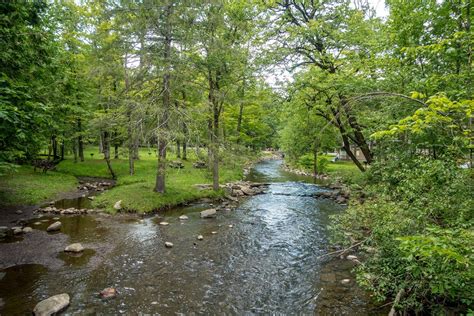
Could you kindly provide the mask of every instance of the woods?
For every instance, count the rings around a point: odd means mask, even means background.
[[[473,4],[471,0],[417,1],[386,0],[384,17],[376,12],[371,1],[328,0],[281,0],[269,1],[218,0],[102,1],[4,1],[0,3],[0,170],[4,191],[0,195],[6,204],[38,204],[62,189],[52,184],[30,186],[40,169],[55,175],[45,179],[70,189],[76,177],[106,177],[116,181],[117,186],[96,199],[93,205],[114,213],[113,206],[120,199],[126,211],[150,212],[187,203],[201,197],[224,197],[223,184],[243,178],[242,169],[257,159],[262,149],[281,150],[288,168],[310,173],[316,180],[329,176],[330,181],[342,183],[352,193],[347,209],[331,218],[332,245],[358,249],[366,260],[355,268],[358,283],[373,294],[379,304],[389,304],[399,313],[472,314],[474,286],[473,134]],[[33,193],[8,191],[15,180]],[[212,191],[198,191],[195,185],[212,183]]]

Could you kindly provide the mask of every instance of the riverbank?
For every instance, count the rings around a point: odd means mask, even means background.
[[[73,214],[39,213],[25,224],[34,230],[0,243],[0,269],[4,276],[0,281],[1,313],[30,313],[38,302],[61,293],[70,295],[70,305],[66,312],[72,314],[113,314],[119,310],[126,314],[134,313],[165,314],[185,313],[222,314],[268,312],[266,313],[338,314],[365,315],[373,311],[369,296],[358,288],[350,271],[354,264],[353,260],[328,261],[328,229],[333,215],[340,214],[344,208],[329,199],[314,197],[328,190],[312,183],[310,179],[299,178],[282,171],[278,160],[270,160],[254,165],[246,181],[232,184],[230,194],[244,197],[237,202],[230,200],[222,202],[203,199],[189,205],[147,216],[123,214]],[[78,242],[86,249],[80,254],[65,252],[66,247]],[[98,293],[107,288],[116,289],[116,299],[103,299]],[[62,223],[60,231],[46,231],[48,227],[57,221]],[[200,212],[211,210],[215,210],[210,218]]]
[[[203,158],[197,158],[194,152],[189,152],[187,160],[179,160],[183,168],[167,168],[167,174],[166,178],[167,190],[165,194],[158,194],[153,191],[156,174],[156,156],[150,151],[143,148],[140,152],[140,159],[135,161],[135,172],[133,176],[129,175],[128,159],[112,159],[112,166],[118,177],[114,187],[103,192],[95,197],[91,207],[111,213],[118,212],[114,205],[121,200],[121,211],[128,212],[147,213],[172,207],[203,198],[215,199],[224,195],[224,191],[203,190],[196,187],[197,184],[212,183],[212,176],[207,168],[196,168],[192,165]],[[77,178],[83,177],[110,178],[105,162],[93,147],[85,151],[85,161],[76,163],[69,157],[58,165],[55,171],[49,171],[45,173],[33,171],[33,167],[25,166],[19,167],[17,171],[0,177],[1,201],[1,209],[10,211],[26,205],[39,205],[62,198],[65,194],[76,194],[82,195]],[[251,154],[239,155],[226,154],[220,165],[220,183],[226,183],[241,180],[244,176],[244,167],[254,160],[258,160],[259,156]],[[179,161],[171,152],[169,156],[169,161]]]

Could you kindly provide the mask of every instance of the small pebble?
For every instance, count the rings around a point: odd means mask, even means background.
[[[198,235],[197,238],[199,240],[203,240],[203,236],[202,235]]]

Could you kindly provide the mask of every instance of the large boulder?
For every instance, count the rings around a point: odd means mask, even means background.
[[[201,218],[210,218],[215,217],[217,212],[216,209],[206,209],[208,210],[201,211],[200,214]]]
[[[57,313],[67,307],[70,303],[70,298],[68,294],[64,293],[63,294],[59,294],[51,297],[38,303],[35,307],[33,311],[34,315],[39,316],[46,316],[53,315]]]
[[[66,247],[64,251],[66,252],[70,252],[77,253],[81,252],[85,249],[84,248],[80,243],[74,243]]]
[[[62,225],[61,222],[57,221],[55,222],[49,226],[48,225],[47,231],[49,232],[56,231],[60,230]]]

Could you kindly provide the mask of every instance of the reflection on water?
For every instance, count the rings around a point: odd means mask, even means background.
[[[0,296],[4,305],[0,306],[2,315],[16,315],[25,314],[28,310],[31,313],[35,303],[40,284],[39,283],[40,277],[46,273],[47,273],[47,269],[40,265],[29,264],[25,265],[19,265],[5,269],[0,272]]]
[[[234,211],[221,211],[215,219],[201,219],[198,212],[210,206],[201,204],[166,212],[157,217],[131,221],[105,218],[98,223],[93,217],[76,216],[65,219],[63,232],[68,234],[71,242],[97,242],[106,240],[111,250],[105,255],[98,251],[92,257],[103,256],[103,263],[92,268],[83,264],[74,264],[71,257],[60,256],[66,263],[60,271],[48,272],[42,271],[38,282],[33,285],[25,299],[30,307],[36,299],[30,294],[41,289],[44,296],[65,292],[71,294],[71,305],[67,311],[72,314],[99,313],[105,314],[154,313],[169,314],[194,312],[202,314],[285,313],[365,315],[371,313],[364,293],[355,286],[353,282],[341,286],[341,278],[348,278],[350,267],[342,268],[321,261],[318,257],[327,252],[327,227],[330,215],[341,211],[342,207],[328,200],[317,200],[310,196],[322,188],[282,172],[279,168],[281,160],[258,163],[249,176],[250,181],[272,182],[265,194],[248,198]],[[105,287],[115,287],[119,294],[115,299],[104,301],[96,294]],[[177,217],[185,213],[190,219],[180,221]],[[164,246],[165,241],[173,242],[174,248]],[[2,298],[10,301],[9,293],[2,293]],[[158,225],[161,221],[169,222],[168,226]],[[202,235],[204,240],[197,240],[197,235]]]

